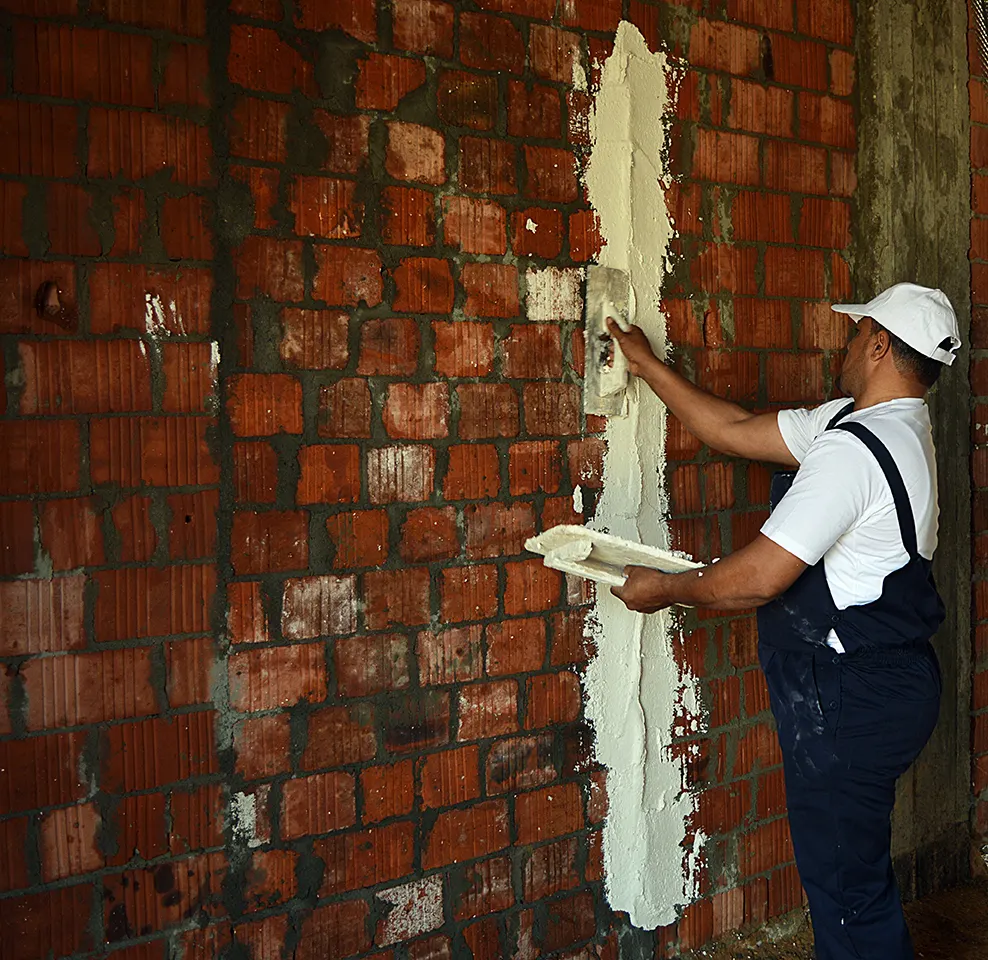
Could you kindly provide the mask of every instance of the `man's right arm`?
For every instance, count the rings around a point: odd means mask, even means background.
[[[644,333],[635,326],[625,333],[609,321],[610,332],[626,357],[630,372],[644,380],[655,393],[690,432],[708,446],[723,453],[754,460],[763,460],[793,467],[799,465],[783,439],[776,413],[753,414],[736,404],[713,395],[694,385],[656,357]]]

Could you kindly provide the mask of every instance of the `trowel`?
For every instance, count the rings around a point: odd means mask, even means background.
[[[629,330],[634,314],[634,297],[629,276],[624,270],[591,264],[588,268],[587,279],[585,322],[586,356],[584,384],[584,413],[611,416],[624,416],[626,391],[629,377],[627,361],[608,331],[606,322],[609,317],[624,331]]]

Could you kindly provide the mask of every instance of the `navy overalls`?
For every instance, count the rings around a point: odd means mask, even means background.
[[[914,956],[892,869],[890,820],[897,778],[911,765],[931,735],[938,717],[941,683],[938,663],[929,641],[944,619],[944,609],[933,580],[930,562],[918,554],[913,512],[899,470],[885,445],[861,423],[837,423],[853,409],[853,402],[839,412],[826,428],[846,430],[864,443],[875,457],[890,485],[908,563],[885,578],[882,595],[872,603],[837,609],[825,576],[823,559],[805,571],[783,595],[758,610],[759,657],[767,679],[783,757],[789,819],[798,870],[809,901],[819,960],[911,960]],[[796,476],[787,472],[773,478],[771,502],[773,510]],[[839,655],[825,643],[832,628],[847,652]]]

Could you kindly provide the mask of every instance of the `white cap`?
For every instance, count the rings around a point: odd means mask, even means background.
[[[863,317],[870,317],[920,353],[948,365],[953,364],[955,352],[961,347],[957,317],[947,296],[940,290],[909,283],[899,283],[887,289],[865,304],[832,304],[832,311],[848,314],[857,322]],[[939,345],[949,337],[950,349],[944,349]]]

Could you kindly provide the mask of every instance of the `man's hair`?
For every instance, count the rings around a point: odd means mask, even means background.
[[[940,361],[923,355],[872,318],[872,332],[876,334],[881,331],[889,337],[891,350],[895,366],[899,373],[911,375],[927,388],[932,387],[936,382],[944,366]],[[942,349],[949,349],[951,345],[950,338],[946,338],[940,345]]]

